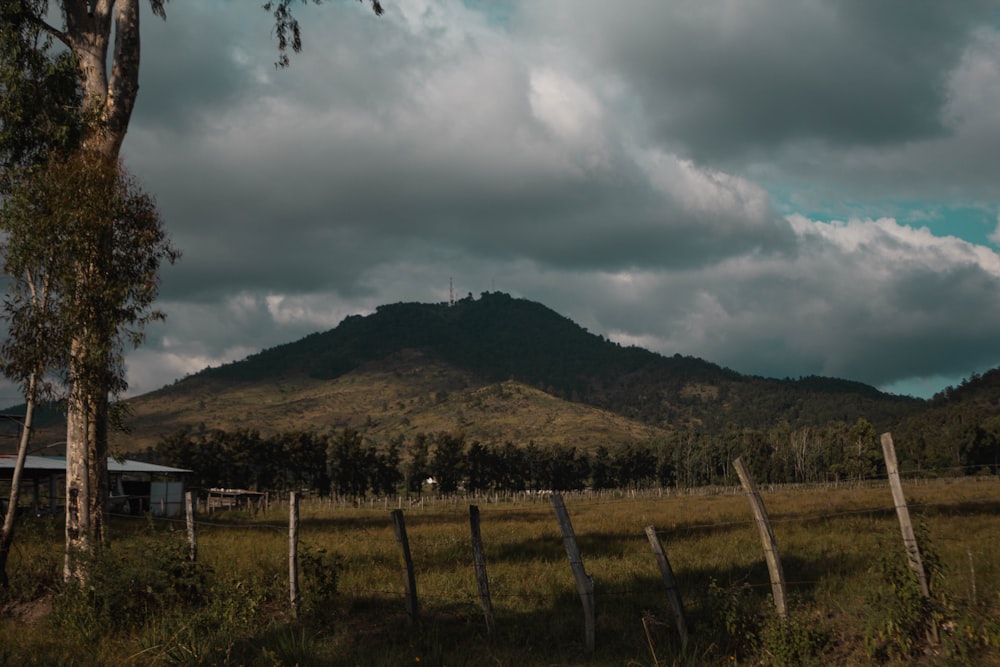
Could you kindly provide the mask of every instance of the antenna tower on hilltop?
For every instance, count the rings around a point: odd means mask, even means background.
[[[455,302],[454,299],[453,280],[450,276],[449,281],[449,306],[454,306]]]

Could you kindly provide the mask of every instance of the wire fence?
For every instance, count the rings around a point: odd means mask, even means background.
[[[535,508],[541,513],[549,511],[548,494],[527,494],[463,494],[444,497],[421,497],[421,504],[412,504],[413,497],[371,498],[362,504],[357,498],[331,498],[309,497],[303,499],[302,509],[309,512],[310,518],[347,518],[344,530],[353,530],[349,521],[353,516],[367,519],[358,529],[368,531],[372,526],[367,520],[382,515],[382,511],[400,508],[413,510],[415,515],[445,511],[452,514],[463,506],[491,502],[498,505],[493,516],[502,516],[504,508]],[[704,487],[699,489],[639,489],[565,493],[570,505],[579,509],[597,503],[613,510],[620,506],[666,499],[696,498],[743,495],[739,487]],[[202,514],[192,521],[198,531],[267,531],[276,534],[288,534],[288,522],[271,520],[272,515],[288,510],[289,505],[286,496],[276,495],[265,510],[225,510],[212,515]],[[888,482],[884,479],[839,484],[835,488],[848,492],[855,489],[886,489],[886,503],[856,508],[788,513],[776,516],[771,522],[778,525],[809,524],[857,517],[890,518],[895,510],[888,495]],[[919,512],[958,513],[988,513],[996,509],[1000,496],[1000,491],[995,499],[979,498],[937,502],[914,502],[909,507]],[[731,519],[698,523],[682,523],[655,531],[655,535],[676,540],[700,531],[753,527],[757,521],[749,515],[746,519]],[[429,590],[420,596],[432,603],[478,605],[478,598],[471,591],[451,590],[445,595]],[[820,492],[829,490],[829,484],[766,485],[766,492]],[[406,595],[395,587],[355,589],[354,594],[392,599]],[[551,594],[499,589],[495,594],[500,599],[543,599]],[[605,588],[600,591],[602,596],[632,596],[642,591],[632,587]],[[912,486],[946,485],[948,480],[916,478],[907,483]],[[819,579],[798,579],[786,582],[789,587],[813,587],[821,583]],[[615,536],[621,539],[647,540],[647,533],[624,530]],[[963,478],[964,484],[998,484],[998,477]],[[184,518],[156,517],[155,522],[179,526],[187,523]],[[385,539],[389,541],[390,516],[384,514]],[[146,521],[150,519],[129,515],[115,515],[118,519]],[[745,583],[750,588],[768,588],[768,582]],[[960,541],[961,538],[936,537],[936,541]],[[246,514],[246,518],[234,519],[241,514]],[[553,524],[553,542],[557,532]]]

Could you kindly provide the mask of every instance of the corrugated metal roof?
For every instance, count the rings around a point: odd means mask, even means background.
[[[109,456],[108,463],[108,472],[123,473],[188,473],[192,470],[176,468],[138,461],[126,460],[119,462]],[[66,459],[62,456],[41,456],[27,455],[25,461],[25,470],[42,470],[65,471],[66,465]],[[17,458],[16,454],[0,454],[0,470],[11,470],[15,467]]]

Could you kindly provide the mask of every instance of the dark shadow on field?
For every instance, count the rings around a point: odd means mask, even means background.
[[[910,502],[909,507],[912,513],[930,516],[961,516],[996,515],[1000,514],[1000,501],[986,500],[982,501],[962,501],[955,503],[930,503]]]
[[[342,600],[344,615],[339,631],[350,633],[351,650],[337,664],[366,664],[365,656],[396,651],[398,663],[445,664],[523,664],[527,658],[531,664],[655,664],[649,650],[652,645],[660,664],[673,664],[685,655],[699,655],[698,664],[721,664],[740,651],[731,638],[725,638],[726,609],[738,609],[760,622],[773,610],[767,568],[762,558],[748,570],[720,568],[690,568],[681,563],[675,565],[692,644],[682,652],[662,580],[653,564],[650,573],[610,584],[610,572],[587,568],[595,580],[596,654],[588,657],[584,650],[582,606],[568,564],[562,584],[555,593],[512,592],[496,582],[490,587],[498,631],[490,636],[478,598],[420,599],[420,622],[412,626],[407,623],[402,594],[358,597]],[[789,581],[815,580],[824,576],[865,570],[869,563],[860,555],[841,558],[825,558],[808,562],[791,555],[784,562]],[[793,600],[807,598],[812,587],[797,584],[791,589]]]
[[[682,652],[662,579],[650,551],[648,572],[622,580],[614,575],[612,555],[635,551],[636,540],[647,546],[646,537],[630,531],[577,535],[584,564],[595,583],[597,652],[587,657],[583,644],[583,611],[558,530],[554,524],[551,539],[522,541],[497,547],[486,546],[489,567],[501,563],[553,562],[566,565],[555,592],[526,592],[499,580],[490,584],[498,631],[492,637],[488,633],[478,598],[448,599],[420,598],[421,623],[411,627],[406,622],[402,594],[348,600],[348,624],[354,631],[355,648],[342,664],[363,664],[367,650],[378,651],[387,641],[400,648],[400,660],[407,650],[426,664],[515,664],[527,654],[539,664],[620,664],[653,665],[650,646],[656,651],[658,664],[691,663],[690,656],[698,655],[697,664],[722,664],[741,650],[726,637],[727,609],[741,609],[757,623],[773,612],[770,581],[763,554],[755,540],[750,567],[700,567],[672,558],[691,636],[691,647]],[[864,576],[871,564],[871,554],[835,552],[808,558],[792,552],[781,554],[792,610],[796,602],[808,602],[820,582]],[[714,534],[748,530],[747,525],[713,527]],[[421,585],[418,566],[417,587],[419,596]],[[467,577],[474,577],[470,561]],[[482,654],[482,662],[470,657]]]

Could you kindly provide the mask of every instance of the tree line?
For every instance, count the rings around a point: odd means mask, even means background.
[[[425,433],[378,442],[354,427],[324,433],[290,432],[265,435],[251,428],[232,431],[214,430],[199,434],[179,432],[161,441],[151,456],[162,463],[193,470],[192,486],[279,490],[312,489],[323,495],[332,494],[351,496],[470,492],[497,492],[694,486],[739,484],[731,461],[742,456],[757,481],[764,483],[798,483],[866,480],[885,474],[877,431],[866,419],[852,423],[832,422],[824,428],[805,427],[793,428],[785,422],[767,430],[728,426],[720,437],[698,429],[680,431],[658,440],[588,450],[574,446],[540,446],[533,443],[484,443],[453,432]],[[986,471],[997,475],[998,438],[979,433],[975,444],[945,460],[923,440],[900,438],[898,450],[904,472],[929,474],[962,474]]]

